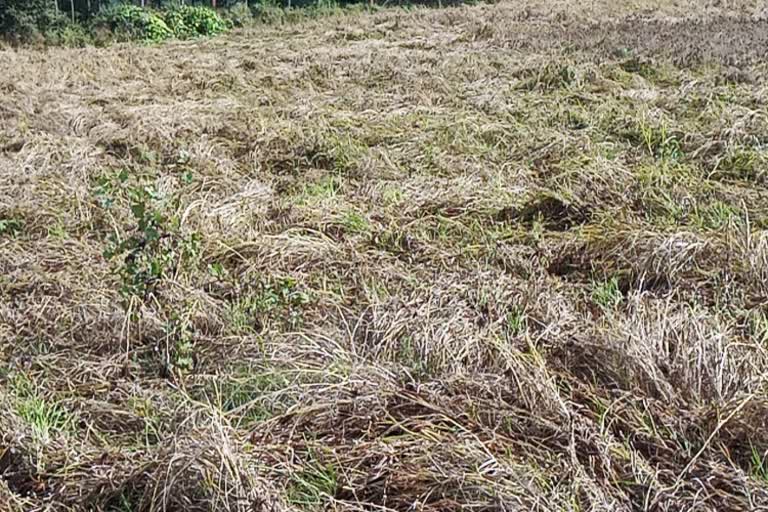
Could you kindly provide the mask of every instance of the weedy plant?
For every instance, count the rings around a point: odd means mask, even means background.
[[[109,236],[104,255],[108,260],[117,262],[115,272],[120,278],[120,294],[128,301],[133,298],[146,299],[156,288],[162,279],[174,274],[180,267],[197,257],[199,249],[199,236],[194,233],[185,236],[181,233],[179,216],[174,212],[178,211],[179,203],[178,196],[166,201],[152,185],[139,182],[130,184],[127,171],[122,171],[115,176],[104,178],[99,183],[98,195],[103,206],[110,208],[114,204],[116,194],[128,202],[133,221],[126,237],[115,233]]]
[[[164,345],[162,349],[164,374],[172,375],[174,371],[187,372],[194,368],[194,350],[191,325],[186,316],[179,313],[177,305],[171,300],[162,300],[158,293],[163,283],[176,277],[183,270],[192,266],[198,260],[200,248],[198,233],[183,234],[179,214],[180,197],[177,193],[168,198],[164,197],[150,184],[139,178],[132,179],[126,170],[100,178],[96,193],[100,204],[107,210],[115,209],[119,205],[128,205],[130,222],[123,231],[109,234],[103,256],[113,264],[113,271],[118,279],[118,290],[123,300],[122,304],[130,320],[139,321],[144,307],[151,306],[164,317],[169,319],[165,326]]]
[[[680,142],[677,136],[671,132],[666,124],[654,125],[643,117],[638,124],[638,128],[643,146],[652,155],[657,158],[665,160],[679,160],[683,155]]]
[[[35,440],[42,444],[48,443],[55,434],[68,430],[73,425],[73,418],[62,406],[41,396],[31,381],[22,375],[18,375],[11,381],[10,386],[16,396],[15,411],[18,415],[31,429]]]
[[[160,42],[174,36],[174,32],[169,27],[161,16],[157,13],[134,5],[123,4],[101,13],[94,24],[108,27],[119,39],[134,40],[141,40],[149,42]]]
[[[260,333],[272,326],[279,326],[291,329],[299,327],[302,323],[302,310],[310,301],[310,296],[300,288],[296,280],[289,277],[278,278],[264,277],[258,280],[242,298],[230,306],[229,313],[230,328],[237,333]]]
[[[606,309],[611,309],[616,307],[623,301],[623,295],[620,289],[618,280],[615,276],[605,281],[599,282],[594,282],[592,286],[592,298],[597,304]]]
[[[0,220],[0,236],[5,235],[14,236],[18,234],[22,231],[23,225],[22,221],[14,218],[4,218]]]
[[[181,39],[186,39],[203,36],[214,36],[222,33],[226,31],[230,28],[230,22],[223,20],[214,10],[200,6],[178,5],[170,8],[162,13],[162,18],[175,37]]]

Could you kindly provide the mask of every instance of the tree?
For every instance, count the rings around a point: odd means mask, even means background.
[[[50,0],[0,0],[0,35],[13,40],[24,40],[33,38],[37,34],[48,30],[61,21],[57,11],[57,5]]]

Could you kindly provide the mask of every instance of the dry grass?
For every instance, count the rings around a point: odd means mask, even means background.
[[[352,510],[733,511],[768,510],[768,265],[766,13],[750,2],[585,2],[527,1],[484,6],[338,17],[240,33],[210,41],[101,49],[0,51],[0,462],[0,509],[11,511]],[[134,259],[159,257],[165,273],[121,294],[131,259],[106,258],[103,251],[137,235]],[[153,191],[142,200],[161,239],[149,240],[134,208],[143,189]]]

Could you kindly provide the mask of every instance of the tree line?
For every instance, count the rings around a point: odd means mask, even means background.
[[[0,0],[0,19],[11,14],[18,16],[23,15],[34,17],[55,14],[70,16],[73,21],[90,18],[106,8],[122,4],[131,4],[142,7],[161,8],[166,7],[172,4],[203,5],[214,8],[223,7],[230,7],[238,2],[248,4],[248,0]]]

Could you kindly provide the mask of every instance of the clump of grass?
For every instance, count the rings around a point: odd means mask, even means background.
[[[592,300],[600,306],[606,309],[613,309],[620,305],[624,298],[621,290],[619,286],[619,282],[617,277],[612,277],[604,281],[596,281],[592,283],[592,290],[591,294]]]
[[[292,384],[286,373],[276,369],[266,371],[258,370],[236,370],[231,376],[213,383],[211,394],[207,399],[226,415],[235,419],[237,424],[247,427],[254,424],[268,419],[288,405],[271,395],[288,387]]]
[[[370,225],[367,219],[362,215],[353,211],[345,213],[341,219],[341,223],[347,232],[354,234],[362,234],[367,233],[370,229]]]
[[[15,236],[22,232],[23,228],[23,223],[21,220],[14,218],[0,218],[0,236],[6,235],[7,236]]]
[[[663,123],[656,124],[649,121],[645,118],[641,118],[636,127],[636,131],[630,134],[630,138],[639,143],[645,151],[652,156],[661,160],[677,161],[683,158],[683,151],[679,137],[676,133],[672,132],[667,124]]]
[[[764,174],[762,166],[765,160],[759,152],[747,149],[736,149],[729,152],[718,160],[711,174],[713,178],[753,181],[761,179]]]
[[[716,200],[695,210],[693,214],[693,223],[702,229],[713,230],[721,230],[732,225],[739,225],[741,222],[741,217],[737,209],[730,205],[720,200]]]
[[[657,68],[652,61],[635,56],[623,61],[620,66],[625,72],[637,74],[647,79],[652,80],[657,76]]]
[[[570,87],[576,83],[578,78],[576,70],[570,65],[563,65],[554,63],[550,63],[543,67],[531,72],[531,77],[524,81],[521,87],[526,90],[532,91],[536,90],[549,91]]]
[[[335,467],[331,464],[323,463],[318,460],[310,453],[310,458],[298,471],[292,474],[291,481],[287,493],[287,499],[292,504],[300,507],[305,510],[316,510],[335,496],[338,488],[338,479]]]
[[[761,453],[757,447],[753,446],[751,448],[751,473],[753,477],[763,481],[768,482],[768,453]]]
[[[506,315],[506,329],[510,336],[519,336],[526,332],[528,325],[528,318],[525,309],[515,308]]]
[[[15,397],[13,405],[16,413],[29,427],[36,442],[42,445],[48,444],[55,435],[73,430],[74,424],[74,418],[62,405],[41,395],[39,390],[25,376],[18,375],[9,383]]]

